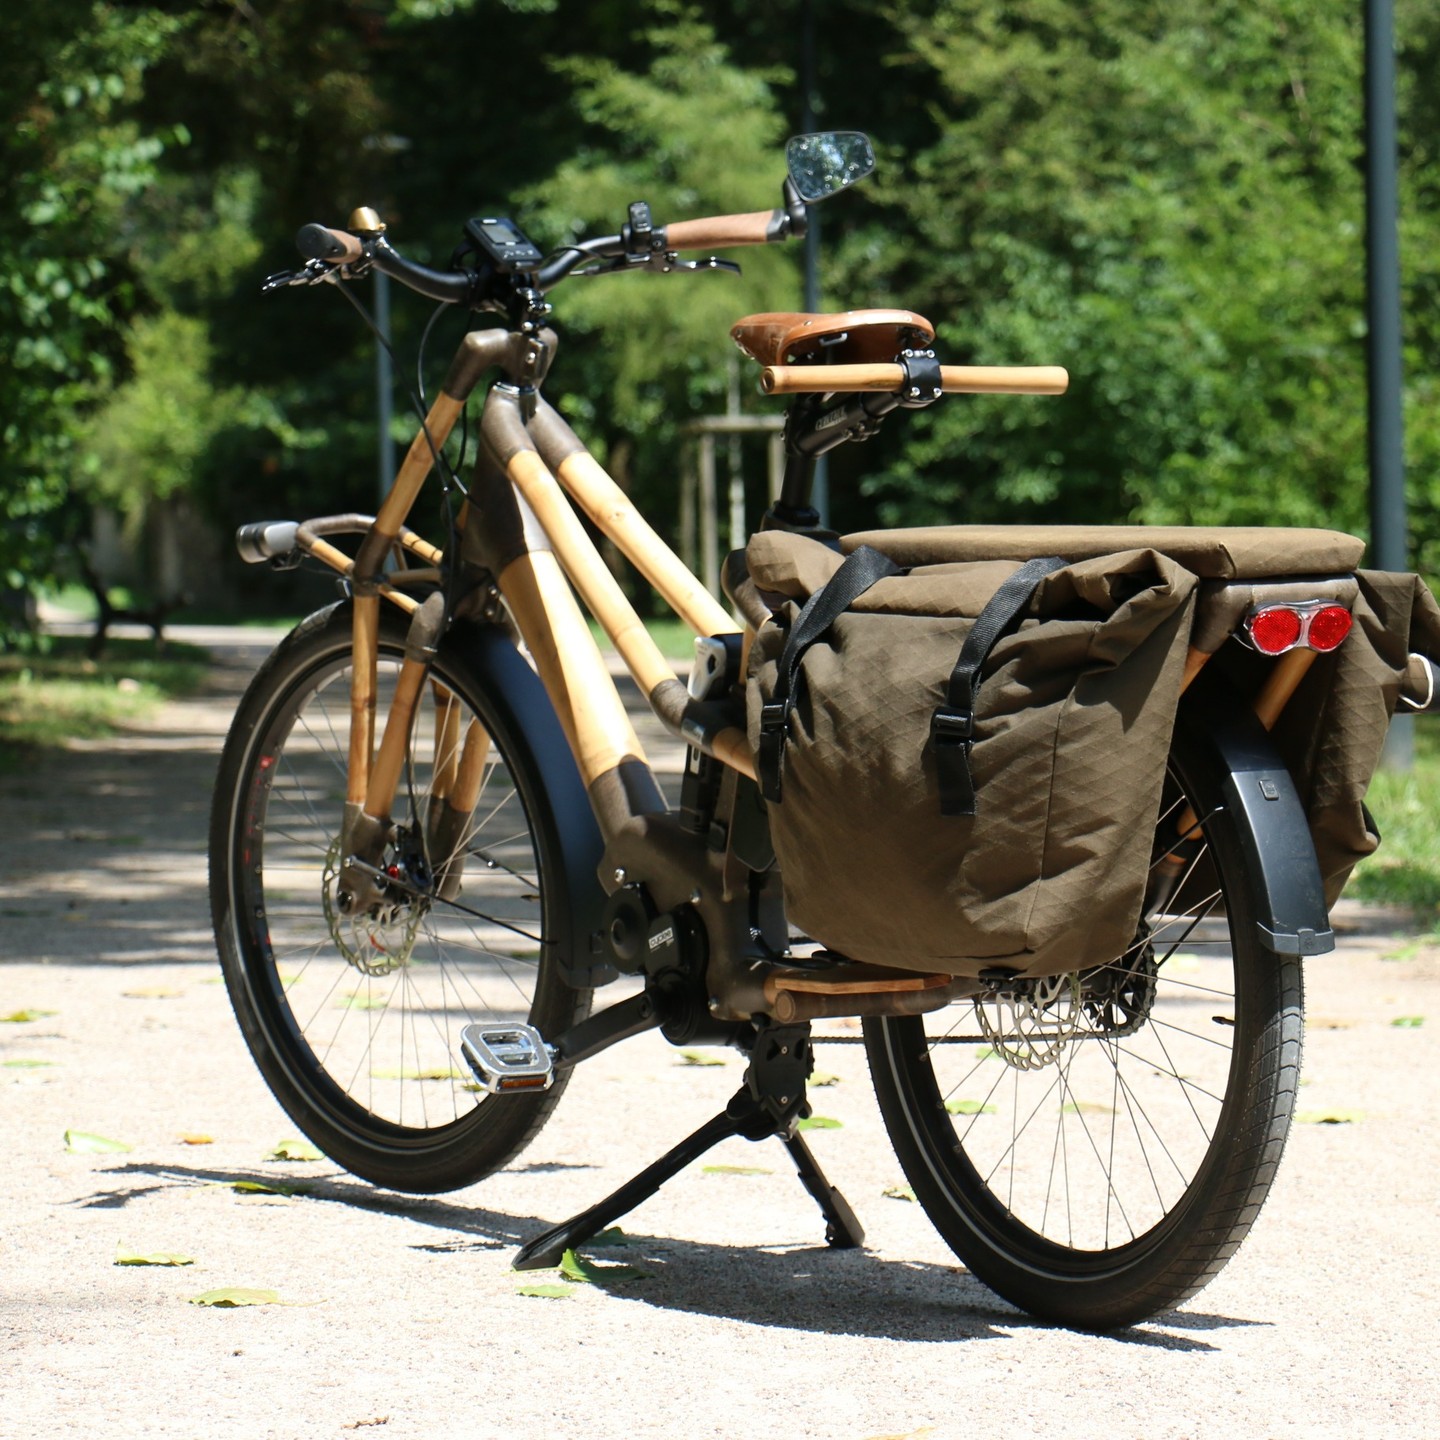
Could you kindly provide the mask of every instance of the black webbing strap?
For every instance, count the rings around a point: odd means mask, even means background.
[[[1015,623],[1042,579],[1069,563],[1055,556],[1028,560],[1001,585],[982,610],[966,638],[947,685],[946,702],[932,714],[931,735],[937,762],[941,814],[949,816],[972,816],[976,814],[976,792],[970,768],[970,752],[974,738],[974,715],[981,669],[995,643]]]
[[[862,546],[853,552],[825,585],[811,595],[796,620],[780,658],[775,689],[769,702],[762,706],[759,739],[758,775],[765,800],[780,800],[784,745],[794,704],[795,679],[806,650],[827,631],[858,597],[880,579],[903,573],[903,569],[872,547]]]

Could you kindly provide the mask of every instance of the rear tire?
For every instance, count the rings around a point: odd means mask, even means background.
[[[1302,1035],[1302,976],[1299,962],[1260,947],[1240,846],[1199,757],[1177,739],[1157,836],[1157,856],[1174,846],[1177,818],[1187,803],[1204,819],[1200,853],[1187,857],[1188,877],[1175,893],[1183,915],[1161,908],[1146,919],[1155,986],[1146,1006],[1143,980],[1128,993],[1129,1014],[1144,1016],[1127,1034],[1118,1009],[1071,1037],[1012,1046],[994,1024],[982,1033],[977,1002],[966,1001],[930,1016],[867,1020],[866,1043],[880,1109],[904,1172],[933,1224],[974,1274],[1010,1302],[1040,1317],[1080,1328],[1107,1329],[1142,1321],[1194,1295],[1224,1266],[1251,1228],[1277,1171],[1297,1093]],[[1049,1021],[1086,990],[1063,992]]]
[[[463,736],[472,717],[491,739],[480,797],[460,846],[469,853],[457,904],[404,892],[383,917],[349,921],[335,907],[336,844],[344,801],[349,720],[350,608],[345,604],[311,617],[285,639],[256,675],[238,710],[222,757],[211,821],[211,902],[224,976],[244,1038],[273,1094],[300,1130],[337,1163],[372,1183],[419,1194],[446,1191],[476,1182],[514,1157],[543,1125],[560,1097],[567,1071],[544,1093],[498,1097],[481,1093],[460,1056],[459,1031],[467,1022],[530,1023],[551,1037],[586,1014],[589,994],[563,982],[555,953],[564,886],[551,881],[559,845],[554,817],[529,743],[470,658],[442,644],[409,739],[392,818],[413,835],[424,835],[428,791],[449,733]],[[377,735],[403,654],[404,624],[387,616],[381,623]],[[439,868],[426,840],[408,863],[393,845],[387,852],[406,875]],[[436,721],[447,691],[460,701],[460,724],[448,733]]]

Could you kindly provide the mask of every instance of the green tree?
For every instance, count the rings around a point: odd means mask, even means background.
[[[934,86],[933,138],[891,173],[885,218],[914,237],[904,259],[862,234],[841,257],[847,274],[873,295],[883,286],[938,322],[948,355],[980,361],[1067,364],[1072,392],[1062,401],[958,401],[927,414],[869,487],[888,519],[1099,518],[1196,523],[1316,523],[1363,528],[1363,366],[1359,172],[1360,73],[1357,28],[1349,11],[1280,0],[1178,11],[1143,0],[1104,0],[1079,8],[1053,0],[941,5],[900,21],[913,59]]]
[[[126,111],[175,27],[175,20],[150,10],[68,0],[6,7],[0,18],[0,247],[6,259],[0,275],[0,334],[6,338],[7,362],[0,370],[0,591],[15,599],[52,568],[55,543],[82,520],[70,498],[76,467],[74,417],[109,387],[123,356],[122,326],[137,304],[135,278],[115,238],[124,230],[128,206],[154,179],[156,165],[166,145],[185,142],[181,127],[142,127]],[[0,610],[0,640],[18,637],[14,609]]]

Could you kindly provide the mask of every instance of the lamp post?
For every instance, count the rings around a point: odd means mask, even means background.
[[[1371,563],[1384,570],[1404,570],[1407,562],[1407,532],[1403,448],[1402,342],[1398,229],[1397,145],[1393,0],[1365,0],[1366,225],[1368,336],[1368,423],[1371,518]],[[1414,735],[1411,716],[1399,716],[1391,723],[1382,763],[1394,769],[1409,769],[1413,759]]]

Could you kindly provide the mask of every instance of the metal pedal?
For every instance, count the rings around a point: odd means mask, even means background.
[[[551,1087],[554,1077],[552,1050],[537,1030],[529,1024],[498,1026],[473,1023],[463,1027],[460,1038],[462,1055],[483,1088],[493,1094],[546,1090]]]

